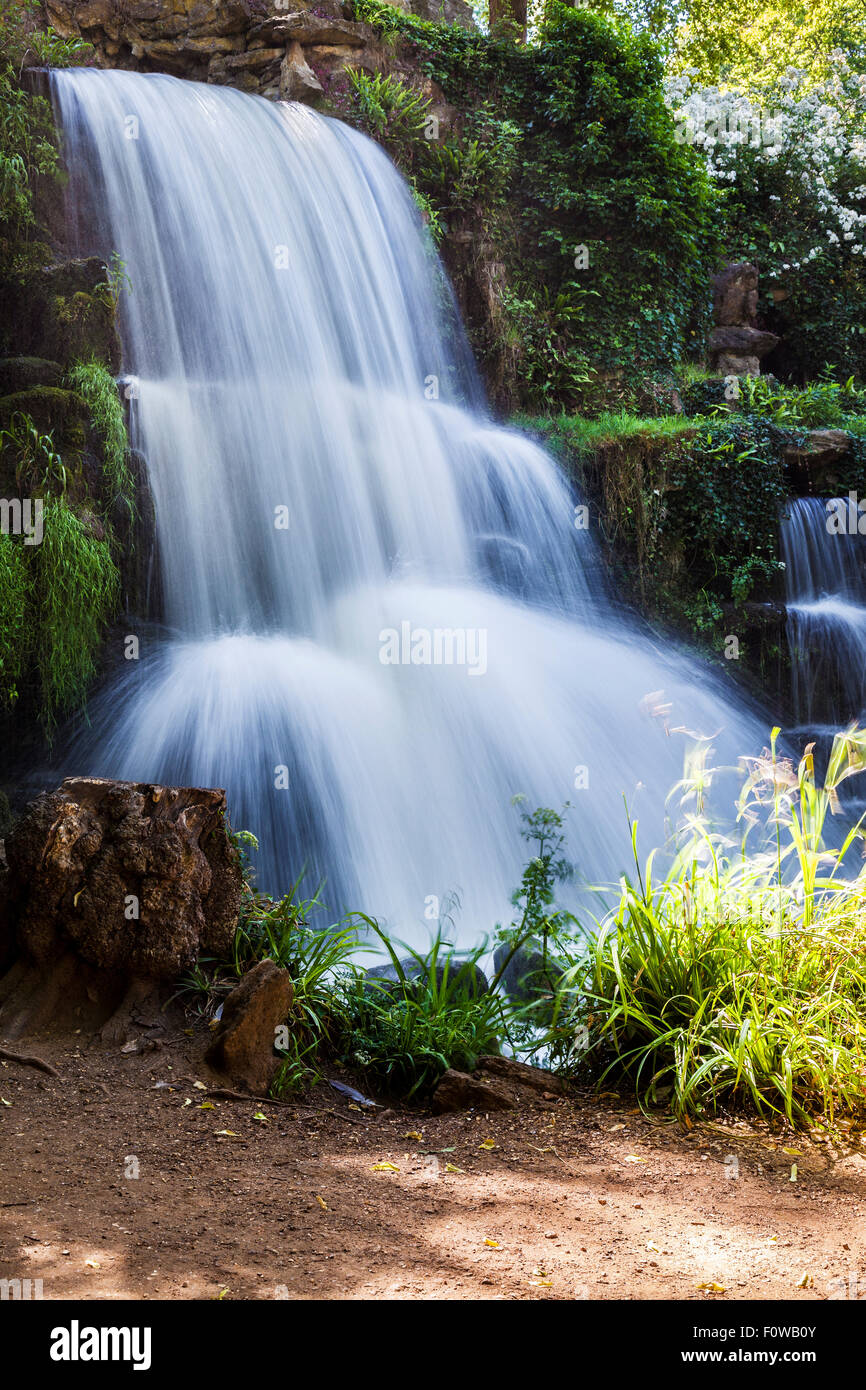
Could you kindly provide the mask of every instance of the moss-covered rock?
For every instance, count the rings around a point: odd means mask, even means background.
[[[0,397],[40,387],[56,387],[60,385],[63,372],[60,364],[43,358],[31,356],[20,356],[0,359]]]
[[[89,418],[88,408],[82,397],[75,392],[56,386],[36,386],[0,396],[0,429],[8,429],[16,415],[26,415],[39,430],[47,433],[52,432],[55,444],[64,442],[80,448],[84,444]]]

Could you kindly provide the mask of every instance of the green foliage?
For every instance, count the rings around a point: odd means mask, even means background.
[[[53,431],[46,434],[39,430],[30,416],[23,412],[17,411],[12,414],[9,425],[0,431],[0,452],[11,451],[15,458],[15,478],[19,492],[49,489],[60,494],[66,492],[67,478],[65,466],[54,446]]]
[[[790,429],[808,429],[829,427],[848,428],[851,420],[861,416],[866,409],[866,388],[856,386],[853,377],[841,384],[826,375],[821,379],[801,388],[782,385],[771,376],[745,377],[740,384],[739,409],[744,413],[763,416],[775,424]]]
[[[244,872],[243,900],[230,954],[225,958],[201,956],[192,972],[181,980],[179,991],[204,1017],[213,1018],[225,998],[253,965],[266,958],[290,972],[294,992],[290,1015],[286,1019],[285,1045],[277,1048],[283,1058],[273,1084],[274,1094],[283,1095],[314,1085],[320,1078],[320,1058],[330,1052],[345,1030],[339,980],[357,946],[357,931],[351,917],[325,928],[310,925],[310,919],[323,908],[318,891],[310,900],[298,897],[299,878],[284,897],[276,901],[254,891],[247,847],[257,848],[256,838],[248,832],[236,832],[226,828],[239,854]]]
[[[32,635],[30,624],[32,620],[32,578],[26,560],[26,551],[20,541],[0,533],[0,706],[8,708],[18,699],[19,691],[18,687],[26,670]]]
[[[53,117],[49,102],[26,92],[20,84],[21,72],[27,62],[58,67],[78,60],[89,47],[78,40],[68,41],[38,27],[41,5],[15,0],[0,0],[0,279],[25,280],[39,265],[45,252],[38,239],[33,202],[33,182],[39,177],[54,177],[59,170]]]
[[[705,819],[698,789],[709,777],[704,746],[675,795],[695,804],[680,828],[673,858],[666,870],[658,870],[655,850],[642,868],[635,849],[635,877],[623,877],[618,904],[588,940],[586,957],[572,972],[569,984],[583,999],[589,1046],[584,1058],[586,1071],[602,1085],[627,1080],[644,1106],[669,1093],[671,1111],[681,1119],[747,1100],[760,1112],[807,1125],[816,1114],[831,1122],[842,1112],[862,1112],[866,1098],[866,981],[863,903],[866,869],[845,877],[846,854],[863,837],[860,824],[829,848],[824,833],[828,811],[836,809],[838,785],[866,766],[866,736],[854,728],[836,737],[823,786],[817,784],[811,749],[796,768],[776,754],[776,729],[769,754],[750,760],[739,805],[743,834],[739,843],[714,832]]]
[[[399,977],[398,983],[370,981],[357,973],[344,982],[343,990],[345,1030],[341,1048],[344,1062],[363,1071],[385,1090],[408,1097],[428,1095],[446,1068],[473,1071],[480,1055],[498,1053],[512,1010],[503,997],[493,993],[476,994],[472,969],[484,953],[484,945],[469,953],[458,953],[438,935],[426,954],[403,948],[417,963],[419,974],[406,978],[394,947],[373,919],[364,918],[369,928],[383,942]]]
[[[434,205],[449,232],[465,227],[483,232],[506,263],[508,290],[501,298],[503,344],[516,360],[523,401],[531,408],[580,402],[591,377],[599,372],[635,378],[679,357],[704,324],[709,273],[717,251],[716,201],[698,155],[677,142],[661,86],[662,66],[650,39],[588,12],[550,1],[531,47],[431,23],[370,0],[355,0],[355,15],[372,23],[380,34],[402,38],[412,46],[417,67],[439,84],[461,117],[442,140],[407,140],[405,124],[394,141],[363,118]],[[580,247],[586,247],[588,266],[577,266]]]
[[[68,383],[87,403],[93,425],[102,438],[105,472],[110,494],[110,506],[119,501],[123,502],[131,516],[134,510],[134,483],[128,466],[129,447],[123,409],[114,378],[106,366],[98,361],[76,364],[68,374]]]
[[[663,546],[672,534],[680,547],[690,586],[705,585],[721,598],[743,602],[755,586],[772,590],[781,568],[778,556],[778,518],[788,492],[781,455],[786,440],[777,427],[758,417],[727,416],[700,426],[694,439],[672,461],[658,529],[658,545]]]
[[[58,716],[82,702],[95,672],[95,659],[105,624],[115,610],[119,597],[119,575],[108,541],[97,539],[61,497],[46,499],[44,511],[44,537],[41,544],[33,548],[34,587],[33,636],[34,657],[40,688],[41,719],[49,734]]]

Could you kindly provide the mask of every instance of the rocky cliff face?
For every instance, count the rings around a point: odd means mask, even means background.
[[[45,0],[46,19],[63,37],[80,36],[93,46],[99,66],[146,71],[161,71],[191,79],[233,86],[274,99],[314,100],[326,90],[332,77],[349,66],[377,70],[393,66],[394,50],[384,50],[369,25],[346,18],[352,9],[338,0],[318,0],[313,6],[299,0],[88,0],[84,5],[65,0]],[[473,27],[474,21],[466,0],[403,0],[399,7],[422,16]]]

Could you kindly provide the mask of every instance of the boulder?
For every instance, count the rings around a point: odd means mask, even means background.
[[[476,965],[466,962],[440,960],[436,962],[435,973],[437,987],[441,988],[447,975],[452,987],[458,987],[460,993],[470,997],[476,997],[485,994],[490,987],[483,971]],[[401,985],[400,974],[391,961],[372,967],[365,972],[365,989],[369,992],[394,994],[399,992]],[[428,968],[413,957],[400,958],[399,965],[407,981],[427,982],[429,975]]]
[[[786,445],[783,455],[785,462],[810,466],[820,466],[840,460],[850,450],[852,438],[844,429],[823,428],[812,430],[808,432],[803,443]]]
[[[514,1059],[498,1055],[485,1055],[478,1058],[478,1071],[486,1077],[491,1077],[501,1083],[514,1087],[527,1089],[540,1093],[562,1095],[566,1094],[567,1087],[563,1080],[549,1071],[520,1062]]]
[[[714,328],[710,336],[709,346],[711,355],[731,354],[740,357],[754,357],[759,359],[765,356],[777,346],[780,340],[778,336],[770,332],[746,325],[737,326],[721,326]]]
[[[760,359],[756,356],[739,356],[722,352],[715,360],[714,368],[718,375],[723,377],[734,376],[760,376]]]
[[[434,1113],[443,1113],[467,1109],[504,1110],[514,1108],[514,1101],[506,1088],[484,1079],[449,1068],[442,1075],[433,1094],[431,1105]]]
[[[20,356],[0,359],[0,397],[40,387],[56,388],[60,386],[62,377],[62,369],[59,363],[33,356]]]
[[[501,1056],[484,1056],[479,1058],[476,1070],[470,1074],[451,1069],[443,1073],[433,1094],[432,1107],[435,1113],[468,1109],[505,1110],[539,1101],[550,1101],[566,1094],[567,1088],[562,1079],[544,1070]]]
[[[322,85],[306,61],[300,43],[294,41],[289,47],[280,67],[279,88],[280,98],[284,100],[310,101],[323,91]]]
[[[82,1008],[98,1025],[117,1015],[106,1036],[121,1036],[126,1026],[121,1005],[128,994],[139,1007],[142,998],[159,995],[158,987],[192,966],[201,950],[215,955],[229,951],[239,913],[242,879],[239,856],[227,833],[225,795],[221,790],[165,787],[92,778],[69,778],[57,791],[42,794],[28,807],[5,842],[8,868],[0,880],[0,938],[12,943],[17,962],[0,985],[0,1027],[17,1034],[39,1026],[59,1010],[80,1017]]]
[[[279,1063],[274,1047],[276,1030],[288,1017],[293,1001],[293,986],[288,972],[268,958],[257,963],[226,998],[219,1025],[205,1056],[206,1062],[234,1085],[257,1095],[266,1095]]]
[[[494,966],[497,974],[503,970],[502,983],[506,992],[517,1001],[527,1003],[537,1000],[540,995],[548,994],[554,989],[565,972],[565,966],[559,962],[548,952],[546,961],[540,941],[527,941],[512,953],[512,947],[505,944],[498,947],[494,953]]]

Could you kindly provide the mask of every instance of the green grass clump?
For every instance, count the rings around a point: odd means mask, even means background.
[[[403,946],[404,955],[413,958],[416,968],[407,976],[392,943],[371,918],[363,918],[372,932],[382,941],[399,978],[395,981],[370,980],[356,971],[343,985],[345,1031],[341,1047],[344,1062],[365,1072],[383,1090],[409,1098],[428,1096],[445,1070],[474,1071],[480,1056],[498,1053],[513,1009],[499,993],[478,991],[474,969],[486,947],[459,954],[438,935],[427,952],[420,953]]]
[[[33,548],[34,586],[34,637],[36,666],[41,690],[41,711],[43,724],[50,733],[59,715],[80,703],[95,672],[95,655],[101,640],[103,628],[117,606],[120,589],[119,573],[108,542],[94,537],[61,496],[45,500],[43,544]]]
[[[636,416],[626,411],[604,412],[596,418],[587,418],[569,413],[547,416],[518,416],[515,422],[518,426],[543,435],[554,448],[565,448],[577,454],[592,455],[602,448],[613,444],[658,443],[675,440],[685,434],[694,433],[694,422],[681,415],[650,417]]]
[[[31,623],[32,581],[27,562],[27,553],[21,541],[0,533],[0,706],[11,707],[20,695],[18,687],[26,670],[32,639]]]
[[[68,383],[87,403],[93,424],[102,438],[105,466],[104,470],[110,493],[110,505],[122,500],[131,515],[134,507],[134,485],[128,462],[129,448],[123,409],[115,380],[105,365],[96,361],[76,364],[68,374]]]
[[[760,1113],[807,1125],[818,1114],[831,1124],[841,1113],[862,1113],[866,1102],[866,868],[846,877],[847,852],[863,837],[860,822],[832,848],[824,841],[827,813],[840,808],[837,789],[843,780],[866,767],[866,734],[854,728],[836,736],[823,786],[817,785],[811,747],[796,767],[776,754],[776,730],[769,753],[750,761],[738,811],[745,830],[739,844],[710,830],[699,805],[687,818],[682,844],[667,872],[657,873],[655,852],[641,869],[635,853],[636,877],[622,877],[618,905],[599,925],[568,982],[584,1000],[580,1012],[588,1037],[585,1065],[601,1084],[624,1080],[633,1085],[642,1104],[652,1103],[662,1089],[671,1091],[670,1107],[680,1119],[747,1101]],[[748,842],[753,829],[766,826],[770,837],[755,849]]]

